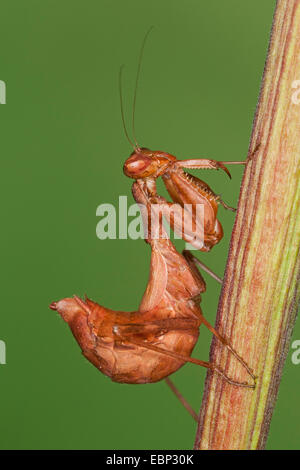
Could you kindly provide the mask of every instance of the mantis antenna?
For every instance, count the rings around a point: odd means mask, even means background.
[[[122,89],[122,73],[124,68],[124,64],[122,65],[121,66],[119,72],[119,86],[120,104],[121,114],[123,126],[124,131],[127,139],[130,144],[133,148],[135,150],[137,150],[136,146],[133,143],[129,137],[126,126],[124,114],[123,100]]]
[[[133,136],[136,147],[138,149],[140,148],[137,142],[137,140],[135,134],[135,112],[136,104],[137,92],[140,74],[142,60],[146,41],[151,31],[153,30],[154,26],[151,26],[146,33],[143,40],[141,48],[139,57],[137,73],[136,78],[135,89],[133,101],[132,122]]]

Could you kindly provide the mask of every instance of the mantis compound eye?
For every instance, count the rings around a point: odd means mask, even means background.
[[[146,176],[151,175],[152,172],[151,167],[153,162],[151,158],[137,153],[133,153],[126,161],[123,168],[124,174],[129,177],[137,179],[138,178]]]

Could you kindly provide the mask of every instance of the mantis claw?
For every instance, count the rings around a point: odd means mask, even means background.
[[[227,174],[230,179],[232,179],[232,177],[227,167],[225,165],[224,166],[222,162],[216,162],[217,164],[217,169],[221,169]]]

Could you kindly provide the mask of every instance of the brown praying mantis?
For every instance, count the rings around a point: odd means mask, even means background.
[[[186,216],[189,223],[182,226],[181,237],[202,251],[209,251],[223,236],[222,226],[217,219],[218,203],[231,210],[209,187],[205,182],[185,172],[182,168],[222,169],[230,176],[225,164],[242,164],[246,162],[218,162],[214,160],[203,159],[177,160],[174,156],[164,152],[151,151],[138,145],[134,134],[135,146],[129,139],[125,124],[122,101],[120,70],[120,87],[121,111],[125,133],[134,150],[124,164],[124,174],[136,180],[132,187],[134,199],[145,209],[142,213],[144,225],[147,229],[146,241],[151,247],[151,260],[149,280],[144,295],[137,311],[129,312],[111,310],[87,298],[83,300],[76,296],[51,303],[50,308],[57,311],[68,324],[85,357],[103,373],[116,382],[136,384],[156,382],[165,379],[175,394],[196,420],[197,416],[174,386],[168,377],[186,363],[191,363],[207,368],[223,377],[227,382],[235,386],[250,388],[255,388],[255,377],[252,370],[238,354],[227,339],[220,335],[204,317],[200,306],[201,296],[207,287],[196,265],[201,264],[188,250],[179,255],[166,232],[161,217],[153,221],[152,212],[153,207],[158,206],[162,215],[168,215],[171,205],[174,211],[169,223],[177,233],[180,222]],[[199,328],[203,323],[236,358],[251,377],[254,383],[240,382],[230,377],[216,364],[190,357],[199,337]],[[156,179],[161,175],[174,204],[170,203],[156,193]],[[146,34],[141,51],[134,97],[133,114],[133,134],[134,132],[134,114],[138,79]],[[188,228],[199,225],[203,227],[204,241]],[[200,204],[204,206],[204,220],[197,220],[196,206]]]

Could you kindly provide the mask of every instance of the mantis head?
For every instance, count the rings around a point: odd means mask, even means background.
[[[170,154],[158,151],[152,151],[146,148],[136,148],[125,162],[123,169],[125,175],[131,178],[136,179],[151,177],[156,178],[165,173],[170,166],[176,161],[176,157]]]

